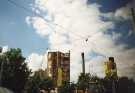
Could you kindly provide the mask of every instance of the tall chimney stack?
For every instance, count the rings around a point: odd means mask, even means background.
[[[85,61],[84,56],[84,52],[80,55],[82,55],[82,73],[86,74],[85,73]]]

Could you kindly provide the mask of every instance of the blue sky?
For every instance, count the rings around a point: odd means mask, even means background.
[[[133,0],[88,0],[88,4],[89,3],[93,2],[91,3],[97,3],[101,5],[100,11],[101,10],[103,12],[109,12],[114,11],[119,8],[124,6],[128,3],[132,1]]]
[[[11,48],[15,47],[16,48],[18,47],[22,49],[25,56],[29,56],[28,55],[33,52],[44,53],[45,51],[48,46],[47,38],[42,38],[33,31],[34,29],[31,27],[27,25],[25,20],[26,16],[33,16],[33,14],[31,13],[29,13],[22,9],[17,7],[14,5],[10,3],[6,0],[1,0],[0,7],[0,27],[1,28],[0,33],[1,31],[0,38],[0,45],[2,46],[7,45]],[[104,12],[110,12],[114,11],[119,8],[126,5],[129,1],[129,0],[94,0],[90,0],[87,2],[97,3],[101,5],[101,6],[100,10]],[[31,5],[33,4],[34,0],[17,0],[16,3],[25,7],[31,10]],[[125,42],[130,44],[131,42],[131,45],[135,45],[135,43],[131,41],[134,41],[134,36],[131,36],[131,38],[126,36],[127,37],[121,37],[120,39],[124,40],[122,42],[121,40],[115,41],[119,43],[126,41]],[[124,28],[128,28],[128,25],[125,25]],[[129,32],[122,32],[123,33],[121,34],[126,34]],[[120,31],[123,31],[116,28],[114,28]],[[118,32],[118,33],[122,33],[120,32]]]
[[[86,52],[86,61],[88,58],[88,63],[101,61],[102,57],[109,56],[113,56],[117,58],[119,65],[124,60],[122,69],[124,69],[126,61],[128,58],[133,65],[134,59],[132,56],[135,52],[135,32],[133,32],[133,23],[130,16],[128,20],[124,16],[126,13],[120,12],[127,8],[127,4],[131,2],[130,0],[73,0],[64,0],[67,1],[72,1],[72,3],[67,3],[66,2],[64,6],[62,0],[58,0],[61,5],[61,7],[57,6],[57,2],[51,2],[54,0],[46,1],[48,0],[12,0],[17,4],[26,8],[32,11],[32,7],[38,9],[41,14],[47,18],[52,17],[55,19],[55,23],[64,27],[68,27],[68,31],[70,29],[74,31],[74,33],[71,31],[64,32],[59,35],[54,31],[65,31],[54,25],[53,33],[49,29],[45,30],[43,29],[47,27],[46,22],[43,18],[38,17],[30,12],[24,10],[8,2],[8,0],[1,0],[0,3],[0,46],[7,46],[10,48],[21,48],[24,56],[29,58],[32,62],[34,60],[38,61],[38,56],[41,61],[41,57],[45,54],[48,47],[50,48],[57,45],[57,43],[62,43],[63,46],[57,49],[62,49],[68,48],[68,44],[64,42],[71,42],[71,45],[76,53],[72,52],[73,54],[73,61],[77,61],[81,62],[80,58],[78,58],[78,54],[82,50]],[[93,35],[92,30],[95,32],[101,32],[93,39],[89,38],[88,43],[90,44],[86,45],[84,41],[89,35]],[[72,72],[77,73],[80,64],[78,62],[77,64],[71,64],[71,68],[75,71]],[[87,37],[80,41],[74,41],[74,37],[79,37],[74,35],[77,34]],[[100,31],[100,24],[102,29],[103,27],[105,30],[104,32]],[[95,71],[98,71],[99,67],[95,67]],[[87,4],[78,4],[84,2],[87,1]],[[43,34],[47,32],[45,31],[49,31],[49,34]],[[42,4],[42,2],[47,2],[47,4]],[[51,20],[52,24],[54,23],[54,20]],[[32,59],[33,57],[37,57],[37,59]],[[76,65],[79,65],[73,69],[73,67]],[[70,7],[72,9],[73,6],[73,10],[70,11]],[[104,13],[104,17],[100,16]],[[93,19],[90,18],[91,14]],[[70,33],[72,33],[72,36],[70,36]],[[40,62],[36,62],[40,65]],[[41,1],[37,3],[36,1]],[[108,19],[108,14],[110,15]],[[115,14],[111,16],[110,14]],[[29,19],[26,21],[27,17]],[[89,43],[92,41],[94,43]],[[122,58],[127,58],[125,60]],[[131,68],[130,65],[127,66]],[[62,6],[63,10],[61,10]],[[100,7],[96,6],[99,5]],[[67,36],[69,35],[69,38]],[[66,32],[66,37],[65,35]],[[77,42],[77,46],[76,43]]]
[[[27,12],[22,9],[19,8],[8,2],[6,1],[8,0],[1,0],[0,7],[0,12],[1,10],[0,17],[0,29],[1,27],[0,34],[0,45],[3,46],[7,45],[11,48],[21,48],[23,50],[23,54],[26,56],[28,56],[30,53],[35,52],[41,53],[45,52],[45,51],[47,47],[47,40],[46,38],[42,38],[37,35],[33,30],[35,30],[31,27],[30,27],[26,24],[25,17],[33,14]],[[17,0],[16,3],[17,3],[28,8],[28,9],[32,9],[30,7],[30,5],[32,2],[32,0]]]

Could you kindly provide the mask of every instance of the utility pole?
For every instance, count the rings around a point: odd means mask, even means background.
[[[86,74],[85,73],[85,61],[84,56],[84,52],[81,53],[82,59],[82,73]]]

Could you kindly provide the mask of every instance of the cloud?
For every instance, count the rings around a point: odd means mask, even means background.
[[[2,49],[2,53],[4,53],[8,51],[9,49],[9,47],[7,46],[3,46]]]
[[[43,56],[43,62],[41,68],[41,69],[45,70],[47,67],[47,54],[46,52]]]
[[[29,65],[28,66],[32,71],[36,71],[40,69],[41,69],[45,70],[47,66],[46,62],[47,64],[47,60],[46,56],[47,58],[46,54],[42,55],[41,55],[37,53],[32,53],[26,58],[25,62]],[[7,46],[3,46],[2,49],[2,53],[4,53],[8,51],[9,51],[9,47]]]
[[[114,56],[118,65],[118,71],[120,76],[127,75],[129,75],[128,70],[130,74],[134,72],[131,69],[131,73],[128,69],[126,73],[121,72],[125,69],[124,65],[126,65],[128,61],[130,65],[131,64],[134,64],[134,57],[132,56],[134,53],[135,48],[132,49],[132,51],[129,49],[125,49],[126,44],[116,45],[114,41],[122,35],[114,33],[113,36],[108,35],[103,33],[109,30],[108,29],[113,29],[115,24],[114,20],[104,21],[102,21],[101,16],[105,16],[109,18],[110,19],[118,19],[115,21],[120,21],[119,18],[123,18],[121,19],[126,20],[128,19],[127,8],[125,7],[119,9],[114,13],[109,13],[105,14],[100,11],[99,8],[100,6],[97,4],[87,4],[87,0],[35,0],[35,4],[34,4],[40,11],[45,12],[47,13],[43,14],[45,18],[35,16],[36,17],[27,17],[26,20],[28,24],[31,24],[36,31],[36,33],[43,37],[47,36],[48,34],[48,41],[50,50],[57,50],[61,51],[66,52],[69,50],[71,51],[71,81],[76,81],[78,76],[81,71],[81,52],[85,52],[86,64],[86,71],[88,72],[95,73],[99,76],[103,77],[104,76],[103,69],[103,62],[108,59],[109,56]],[[48,17],[48,16],[53,18],[50,18],[54,20],[48,22],[46,18]],[[93,51],[99,55],[93,56],[95,55],[90,55]],[[126,13],[123,12],[126,11]],[[124,64],[122,65],[119,64]]]
[[[28,67],[33,71],[35,71],[42,68],[43,62],[43,56],[36,53],[31,53],[33,54],[30,54],[26,60],[27,64],[28,62]]]
[[[130,12],[130,8],[128,7],[123,7],[117,10],[116,11],[114,15],[115,17],[120,19],[121,18],[125,19],[129,19],[131,14]]]
[[[50,28],[45,20],[39,17],[32,17],[32,18],[28,16],[27,18],[26,16],[26,23],[30,25],[31,23],[34,29],[35,28],[36,29],[36,33],[42,36],[42,37],[46,36],[51,33],[51,29]]]
[[[118,9],[114,12],[102,13],[102,17],[103,16],[113,21],[123,21],[131,19],[131,9],[127,3],[127,6],[122,7]]]

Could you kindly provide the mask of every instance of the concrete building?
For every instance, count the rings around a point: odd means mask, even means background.
[[[105,76],[111,78],[117,78],[118,77],[117,74],[117,69],[115,61],[114,63],[114,58],[113,57],[109,57],[109,60],[106,62],[104,64]]]
[[[70,52],[68,53],[63,53],[58,51],[56,52],[48,52],[47,59],[48,60],[47,69],[48,75],[53,79],[56,86],[61,86],[63,80],[64,81],[70,81]]]

